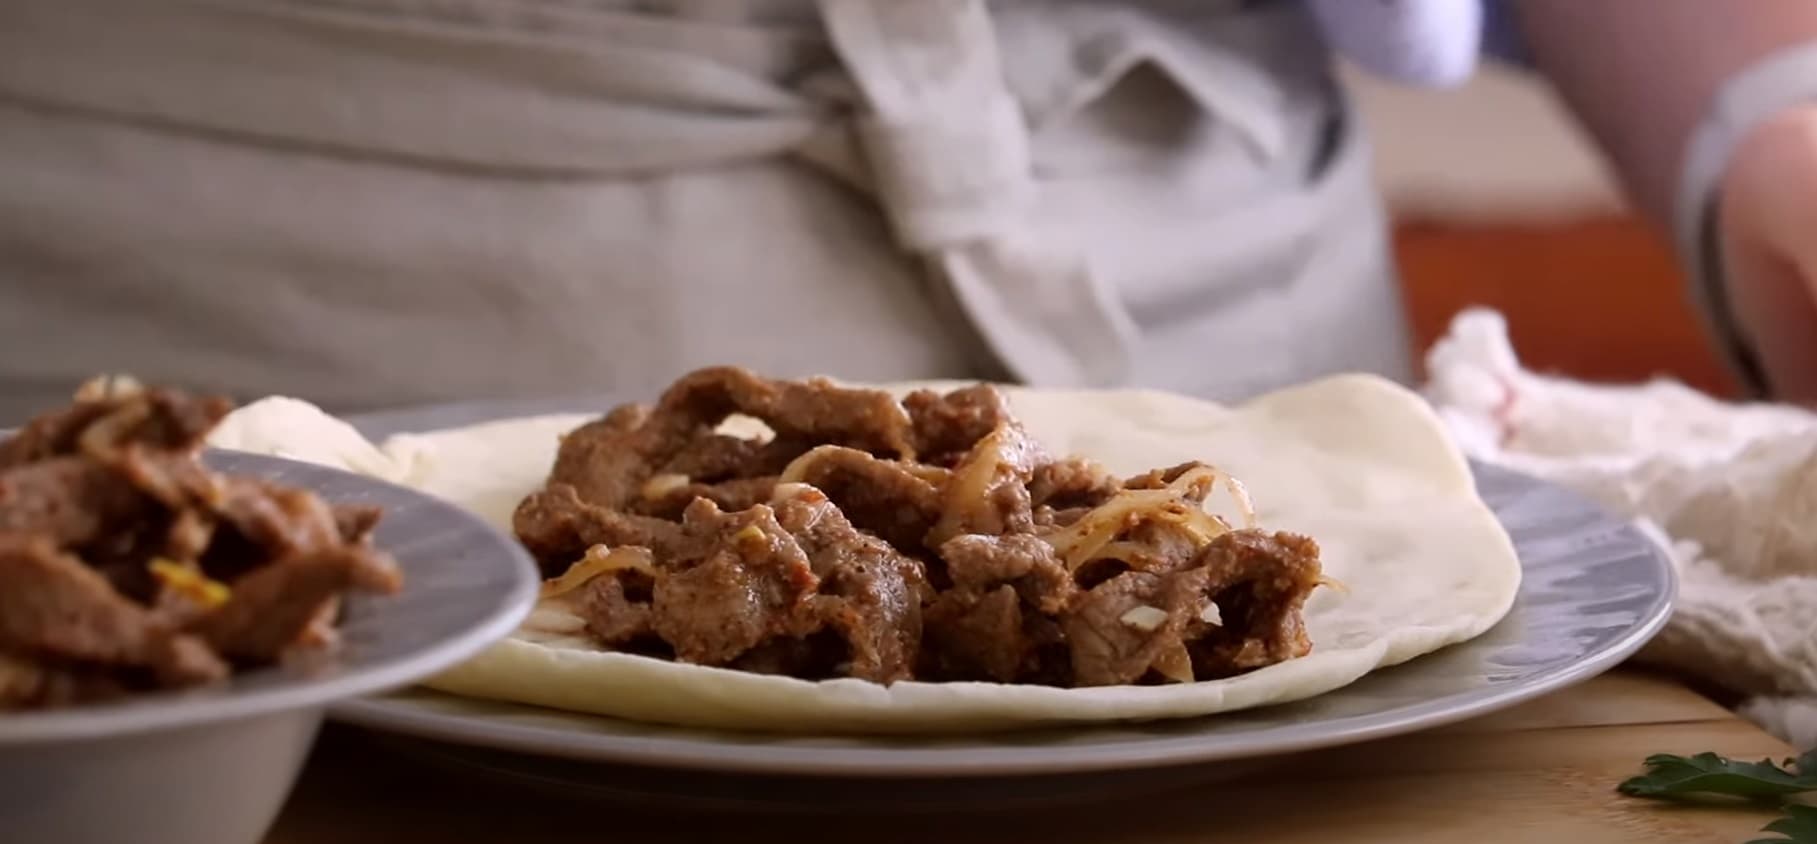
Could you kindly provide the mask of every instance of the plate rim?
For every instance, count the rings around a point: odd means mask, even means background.
[[[420,739],[555,758],[666,769],[741,774],[862,777],[880,779],[1011,776],[1155,768],[1299,753],[1418,732],[1486,715],[1573,686],[1608,671],[1640,650],[1669,620],[1680,586],[1675,567],[1655,536],[1573,490],[1520,472],[1471,461],[1479,488],[1487,479],[1516,480],[1526,489],[1542,488],[1594,511],[1643,544],[1660,588],[1643,615],[1617,637],[1563,665],[1542,670],[1507,685],[1469,689],[1384,711],[1318,721],[1325,728],[1300,736],[1282,733],[1300,725],[1272,727],[1249,734],[1154,738],[1092,746],[1089,750],[1034,746],[971,746],[930,748],[762,745],[775,737],[753,732],[750,742],[729,742],[701,736],[606,736],[424,711],[385,697],[344,701],[331,708],[329,717],[351,725]],[[1508,621],[1506,616],[1482,635],[1444,650],[1471,648]],[[1516,605],[1538,584],[1524,576]],[[1058,729],[1089,731],[1095,725],[1078,723]],[[1383,670],[1394,671],[1419,663],[1423,657]],[[820,736],[862,742],[864,736]],[[1341,696],[1350,685],[1325,693]],[[620,720],[567,712],[575,717]],[[1160,744],[1177,746],[1157,755]],[[790,734],[792,740],[816,737]]]
[[[410,652],[365,663],[340,661],[333,676],[318,678],[302,675],[250,690],[235,689],[231,680],[224,688],[200,690],[201,698],[182,692],[154,692],[131,696],[113,704],[11,714],[0,718],[0,747],[23,747],[60,742],[116,738],[316,708],[331,708],[335,701],[399,689],[464,660],[512,633],[533,608],[541,574],[523,546],[484,520],[448,502],[409,487],[333,467],[253,452],[209,447],[203,456],[244,462],[258,468],[249,473],[263,477],[278,473],[324,476],[411,499],[413,506],[433,511],[438,520],[456,520],[467,530],[496,539],[503,559],[515,573],[510,585],[486,612],[457,635],[426,643]]]

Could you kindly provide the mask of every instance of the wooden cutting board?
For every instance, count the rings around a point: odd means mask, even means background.
[[[557,798],[462,777],[388,751],[361,734],[339,734],[324,742],[266,844],[554,844],[698,841],[797,844],[813,839],[884,844],[1001,842],[1170,844],[1174,842],[1326,842],[1604,844],[1725,844],[1750,841],[1773,814],[1758,809],[1666,806],[1622,797],[1613,788],[1650,754],[1711,751],[1751,759],[1789,756],[1790,748],[1706,699],[1667,680],[1636,672],[1620,671],[1496,715],[1432,732],[1310,755],[1287,768],[1221,785],[1170,788],[1165,774],[1157,774],[1152,797],[1000,814],[826,819],[679,813]]]

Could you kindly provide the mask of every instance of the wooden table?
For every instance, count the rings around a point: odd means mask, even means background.
[[[1229,784],[1180,790],[1158,783],[1152,800],[991,815],[899,817],[881,821],[665,813],[559,799],[462,778],[376,747],[363,737],[337,736],[319,751],[266,844],[491,844],[542,844],[695,841],[802,844],[805,835],[867,844],[1001,842],[1328,842],[1507,842],[1620,844],[1624,842],[1733,844],[1751,839],[1772,814],[1758,809],[1662,805],[1620,797],[1612,789],[1650,753],[1711,751],[1752,759],[1789,755],[1789,748],[1703,697],[1657,677],[1623,670],[1497,715],[1423,734],[1316,754],[1303,764]]]

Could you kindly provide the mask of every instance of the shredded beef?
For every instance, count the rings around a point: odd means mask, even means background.
[[[334,616],[342,597],[351,592],[392,593],[402,585],[394,563],[370,544],[381,515],[374,507],[333,507],[311,493],[252,478],[223,477],[206,468],[199,456],[207,435],[232,407],[225,399],[118,384],[117,389],[87,390],[70,406],[33,420],[0,444],[0,708],[49,707],[83,703],[138,692],[222,681],[240,666],[268,665],[290,651],[330,646]]]
[[[625,547],[648,549],[650,566],[602,571],[559,601],[582,617],[586,635],[601,647],[707,665],[805,678],[852,677],[878,682],[971,680],[1075,686],[1192,681],[1237,673],[1303,654],[1308,646],[1300,614],[1305,597],[1320,581],[1316,544],[1295,535],[1225,530],[1216,520],[1184,518],[1204,501],[1218,478],[1194,461],[1121,479],[1091,459],[1050,457],[1028,436],[1001,393],[988,385],[911,393],[898,403],[881,391],[843,388],[822,380],[775,381],[720,367],[683,376],[652,406],[624,405],[566,436],[545,487],[523,500],[514,518],[517,534],[553,577],[592,554]],[[774,434],[769,439],[732,437],[723,422],[735,413],[757,418]],[[1106,505],[1121,508],[1098,514],[1089,533],[1076,526]]]

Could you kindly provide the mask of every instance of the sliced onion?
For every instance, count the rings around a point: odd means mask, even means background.
[[[1120,622],[1130,627],[1146,632],[1152,632],[1158,629],[1168,621],[1168,612],[1154,606],[1142,605],[1128,610],[1119,617]]]
[[[652,501],[661,499],[672,493],[687,488],[692,481],[688,475],[677,473],[665,473],[655,475],[645,482],[641,489],[641,494],[644,499]]]
[[[625,546],[609,549],[604,544],[591,547],[582,558],[559,577],[543,583],[540,592],[541,598],[546,599],[562,595],[580,587],[600,575],[621,570],[636,570],[655,575],[655,568],[651,549],[639,546]]]

